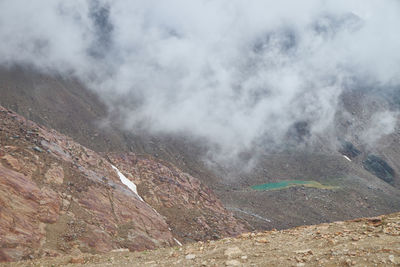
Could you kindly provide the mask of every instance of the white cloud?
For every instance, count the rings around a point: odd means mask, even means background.
[[[312,135],[321,133],[331,125],[339,96],[348,79],[353,78],[385,84],[397,84],[400,70],[400,37],[397,33],[400,25],[400,2],[393,0],[325,0],[285,1],[258,0],[248,1],[228,0],[110,1],[62,1],[40,0],[32,1],[2,0],[0,6],[0,64],[29,63],[46,70],[72,71],[97,91],[110,106],[120,109],[127,128],[133,129],[140,125],[153,132],[182,133],[205,139],[217,146],[225,153],[236,154],[266,140],[270,143],[279,144],[291,126],[298,121],[308,121]]]

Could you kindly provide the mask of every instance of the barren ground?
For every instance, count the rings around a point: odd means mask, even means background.
[[[227,238],[217,241],[199,242],[186,245],[182,247],[167,248],[150,251],[137,252],[131,253],[123,251],[117,251],[101,255],[79,254],[54,258],[45,258],[38,260],[5,264],[1,266],[68,266],[84,264],[88,266],[193,266],[400,266],[400,213],[350,221],[299,227],[281,231],[271,231],[256,233],[247,233],[235,238]]]

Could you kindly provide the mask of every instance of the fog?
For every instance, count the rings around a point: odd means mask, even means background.
[[[145,130],[155,134],[179,134],[202,140],[215,154],[235,156],[244,151],[279,146],[286,142],[288,134],[296,123],[307,123],[308,138],[326,135],[333,131],[334,115],[338,108],[339,97],[344,90],[351,90],[355,81],[377,85],[381,88],[398,86],[400,82],[400,36],[398,32],[400,24],[400,2],[395,0],[326,0],[282,1],[258,0],[249,1],[223,0],[112,1],[1,0],[0,5],[0,64],[6,66],[17,64],[27,64],[46,72],[73,75],[82,80],[106,102],[111,111],[117,113],[128,131]],[[393,131],[396,113],[379,111],[371,119],[363,136],[370,141]],[[380,127],[384,127],[385,131],[376,131]]]

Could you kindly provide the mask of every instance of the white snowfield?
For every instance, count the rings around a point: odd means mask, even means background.
[[[122,183],[128,187],[132,192],[136,194],[139,199],[144,202],[144,201],[139,195],[137,191],[136,185],[127,178],[113,165],[111,165],[112,167],[117,173]],[[182,244],[180,241],[175,238],[173,238],[176,243],[180,246],[182,246]],[[153,207],[152,209],[158,214],[159,214]],[[171,231],[170,227],[169,230]]]
[[[342,156],[347,160],[351,162],[352,160],[348,157],[345,155]]]
[[[173,238],[176,243],[180,246],[182,246],[182,243],[175,238]]]
[[[139,199],[144,202],[144,201],[139,195],[137,191],[137,189],[136,185],[127,178],[113,165],[112,166],[112,167],[117,173],[122,183],[128,187],[132,192],[136,194]]]

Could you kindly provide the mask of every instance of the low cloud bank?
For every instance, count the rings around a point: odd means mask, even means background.
[[[400,36],[397,32],[400,25],[400,2],[395,0],[326,0],[284,1],[256,0],[252,1],[224,0],[114,1],[100,0],[84,1],[38,0],[28,1],[2,0],[0,4],[0,65],[29,64],[47,72],[56,72],[77,76],[98,93],[113,111],[118,113],[128,130],[144,129],[154,133],[183,134],[204,140],[217,154],[234,156],[256,148],[279,147],[293,130],[307,133],[308,138],[324,133],[332,127],[340,95],[357,81],[392,88],[400,85]],[[397,114],[381,111],[372,118],[369,129],[362,136],[374,141],[381,132],[372,129],[383,126],[386,133],[392,131]],[[382,122],[379,118],[380,114],[385,117]]]

